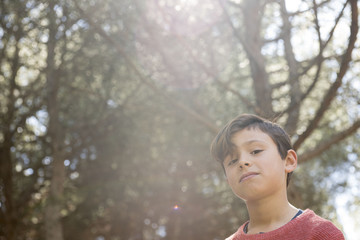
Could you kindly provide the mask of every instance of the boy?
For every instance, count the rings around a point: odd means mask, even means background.
[[[245,223],[231,236],[225,240],[257,239],[272,240],[287,239],[291,240],[304,239],[312,239],[316,240],[327,239],[344,239],[343,233],[329,221],[318,216],[312,211],[308,209],[303,211],[296,208],[288,202],[286,189],[292,173],[297,166],[297,156],[291,145],[289,136],[280,126],[255,115],[243,114],[231,121],[218,133],[211,146],[211,155],[222,164],[229,184],[234,194],[246,202],[250,220]]]

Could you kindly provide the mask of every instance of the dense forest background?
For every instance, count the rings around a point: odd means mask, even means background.
[[[358,1],[354,0],[146,0],[1,0],[0,7],[0,239],[57,240],[136,240],[223,239],[247,219],[245,204],[235,197],[227,185],[221,167],[209,157],[209,145],[220,127],[240,113],[254,113],[274,120],[287,129],[299,154],[299,165],[289,187],[289,198],[296,207],[311,209],[342,227],[344,223],[338,207],[345,209],[353,226],[360,228],[360,192],[357,186],[360,180],[360,56],[358,34]]]

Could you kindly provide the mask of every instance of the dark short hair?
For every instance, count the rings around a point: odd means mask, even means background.
[[[226,157],[232,154],[234,150],[235,146],[231,140],[234,134],[244,129],[258,129],[270,136],[275,143],[277,147],[279,153],[283,161],[287,155],[288,150],[292,149],[292,146],[290,138],[283,128],[277,124],[265,119],[255,115],[249,114],[242,114],[232,120],[227,124],[223,128],[217,135],[213,141],[211,145],[211,155],[216,161],[220,162],[225,172],[225,169],[223,163]],[[287,186],[289,183],[292,172],[287,174]]]

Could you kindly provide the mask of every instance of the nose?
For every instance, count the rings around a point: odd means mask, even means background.
[[[249,167],[250,165],[251,164],[247,161],[240,161],[239,167],[242,169],[244,167]]]
[[[248,167],[252,166],[252,161],[250,156],[249,156],[245,153],[240,153],[238,156],[238,160],[237,164],[238,164],[240,169],[243,169],[244,167]]]

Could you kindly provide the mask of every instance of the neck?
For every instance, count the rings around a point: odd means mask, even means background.
[[[249,200],[245,202],[247,206],[250,219],[248,227],[248,233],[251,234],[262,232],[266,232],[274,230],[284,225],[290,221],[294,216],[298,210],[288,202],[286,192],[282,192],[277,195],[272,196],[258,200]]]

